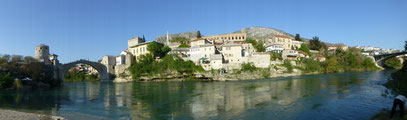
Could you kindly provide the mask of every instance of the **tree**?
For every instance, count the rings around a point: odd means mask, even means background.
[[[337,60],[335,56],[333,56],[329,57],[326,61],[325,66],[325,72],[330,73],[337,72],[338,64]]]
[[[407,50],[407,41],[405,41],[405,46],[404,47],[406,52]]]
[[[154,42],[150,43],[147,47],[147,50],[155,57],[153,58],[158,57],[160,57],[161,58],[165,56],[170,50],[171,52],[171,49],[167,46],[163,47],[165,46],[156,42]]]
[[[264,43],[262,41],[258,42],[255,40],[251,38],[246,38],[246,40],[245,41],[252,44],[252,45],[256,50],[258,52],[263,52],[267,49],[263,46]]]
[[[295,40],[300,41],[302,41],[299,34],[296,34],[295,36]]]
[[[201,38],[202,36],[199,30],[198,30],[197,34],[197,38]]]
[[[145,41],[145,36],[143,34],[143,38],[142,39],[144,43]]]
[[[313,39],[309,41],[310,45],[310,47],[309,45],[310,49],[315,50],[319,50],[323,47],[323,43],[318,39],[320,38],[316,36],[312,38]]]
[[[308,46],[308,45],[303,43],[302,45],[301,43],[301,47],[297,50],[305,52],[306,53],[310,56],[312,55]]]
[[[397,57],[392,57],[394,58],[391,58],[385,61],[385,64],[388,66],[392,67],[396,69],[398,69],[402,67],[402,63],[401,62]]]

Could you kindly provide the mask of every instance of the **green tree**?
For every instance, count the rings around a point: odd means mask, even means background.
[[[241,71],[246,71],[253,72],[258,69],[251,63],[245,63],[241,65]]]
[[[156,42],[153,42],[151,43],[147,46],[147,50],[152,53],[154,57],[158,57],[162,58],[163,57],[170,51],[172,50],[167,46],[165,46]]]
[[[323,43],[318,39],[320,38],[316,36],[312,38],[313,39],[309,41],[310,45],[310,47],[309,45],[310,49],[315,50],[319,50],[323,47]]]
[[[9,88],[13,86],[13,80],[10,75],[10,73],[6,73],[8,74],[0,74],[0,89],[4,89]]]
[[[143,35],[142,41],[145,42],[146,40],[145,41],[145,36]]]
[[[300,37],[300,34],[296,34],[295,36],[295,40],[298,41],[302,41]]]
[[[302,45],[301,43],[301,47],[297,50],[305,52],[306,53],[310,56],[312,55],[308,46],[308,45],[303,43]]]
[[[407,41],[405,41],[405,47],[404,45],[405,50],[403,51],[407,51]]]
[[[198,30],[197,34],[197,38],[201,38],[202,36],[199,30]]]
[[[402,63],[401,62],[397,57],[392,57],[394,58],[391,58],[385,61],[385,64],[388,66],[392,67],[396,69],[398,69],[402,67]]]
[[[256,50],[258,52],[265,52],[266,49],[263,44],[264,44],[262,41],[258,42],[255,40],[251,38],[246,38],[245,41],[252,44],[252,45]]]
[[[335,56],[332,56],[328,57],[328,58],[325,63],[325,72],[329,73],[333,73],[338,71],[338,64],[337,60]]]
[[[282,65],[287,68],[287,72],[290,73],[292,73],[294,68],[289,60],[284,60],[283,64]]]
[[[177,47],[179,48],[190,48],[190,46],[186,44],[182,44]]]

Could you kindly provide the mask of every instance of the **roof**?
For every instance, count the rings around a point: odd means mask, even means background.
[[[148,41],[150,42],[145,42],[137,44],[138,45],[130,46],[130,48],[131,48],[143,45],[148,44],[154,42],[159,44],[163,44],[155,41]]]
[[[309,55],[308,54],[302,51],[298,51],[299,54]]]
[[[285,38],[292,39],[290,37],[283,35],[274,35],[274,37]]]
[[[323,55],[319,54],[315,54],[316,57],[325,58]]]
[[[197,38],[190,41],[192,42],[202,40],[207,40],[203,38]]]

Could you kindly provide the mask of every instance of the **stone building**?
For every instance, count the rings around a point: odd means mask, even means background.
[[[285,59],[292,60],[296,60],[296,59],[298,56],[298,51],[294,50],[286,49],[288,50],[283,50],[282,53],[282,58]]]
[[[111,74],[115,74],[115,71],[114,71],[116,64],[116,57],[114,56],[104,56],[101,61],[100,63],[106,66],[107,70],[107,72]]]
[[[59,65],[58,55],[54,54],[50,54],[52,55],[49,55],[50,63],[51,61],[52,65]]]
[[[202,38],[197,38],[199,39],[191,40],[190,44],[192,48],[193,47],[207,44],[213,44],[213,43],[206,39]]]
[[[142,38],[138,37],[134,37],[129,40],[128,41],[128,48],[131,48],[129,47],[134,46],[141,43],[144,43],[146,41]]]
[[[47,65],[51,64],[50,60],[49,59],[49,54],[50,56],[49,50],[49,46],[42,44],[41,44],[35,48],[35,55],[34,59],[35,58],[41,62],[43,62]]]
[[[207,39],[207,40],[216,42],[217,43],[222,43],[232,41],[245,41],[245,40],[247,37],[246,33],[234,33],[230,34],[225,34],[219,35],[205,36],[201,38],[206,39]]]
[[[271,64],[270,59],[270,54],[266,53],[256,53],[254,54],[248,58],[248,63],[253,63],[254,66],[260,68],[268,68],[270,65]]]
[[[223,55],[226,63],[242,63],[244,62],[242,57],[243,55],[242,50],[243,52],[242,46],[238,44],[232,43],[231,44],[227,44],[222,46],[222,50],[221,52]]]
[[[215,54],[215,50],[216,50],[214,45],[212,44],[204,44],[206,45],[202,45],[191,47],[190,50],[189,54],[190,59],[188,60],[194,61],[192,62],[198,63],[201,58],[206,58],[208,59],[210,55]]]
[[[294,40],[293,38],[287,36],[281,35],[274,35],[268,39],[265,43],[265,45],[269,47],[274,45],[277,44],[283,45],[282,46],[283,50],[291,49],[294,48],[294,49],[296,48],[300,48],[302,43],[304,42]],[[278,48],[275,46],[274,46],[274,48]],[[273,47],[269,48],[271,50],[272,48]]]
[[[154,43],[162,44],[154,41],[150,41],[152,42],[144,42],[130,46],[130,44],[128,50],[136,59],[137,61],[137,59],[140,55],[144,55],[150,53],[147,49],[147,46],[151,43],[156,42]]]

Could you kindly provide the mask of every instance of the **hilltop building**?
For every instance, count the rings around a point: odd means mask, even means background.
[[[41,62],[42,62],[47,65],[57,65],[59,64],[59,60],[57,59],[58,55],[54,54],[51,54],[50,56],[49,47],[49,46],[42,44],[38,45],[40,46],[36,46],[35,50],[35,54],[34,58]]]

